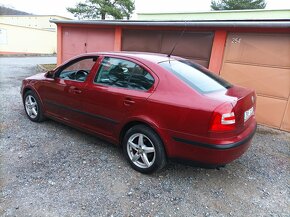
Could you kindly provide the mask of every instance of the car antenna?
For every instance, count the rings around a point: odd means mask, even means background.
[[[186,20],[184,23],[185,25],[183,30],[179,36],[179,37],[176,41],[171,51],[167,56],[167,57],[171,58],[170,57],[175,49],[176,46],[182,37],[186,29],[187,25]]]

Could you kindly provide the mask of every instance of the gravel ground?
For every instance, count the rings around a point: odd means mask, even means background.
[[[35,73],[37,63],[52,63],[56,59],[39,58],[0,58],[0,65],[0,133],[0,184],[1,188],[0,205],[0,216],[121,216],[290,216],[289,203],[289,158],[290,134],[285,132],[259,126],[251,148],[239,159],[219,170],[197,168],[179,164],[171,163],[162,171],[151,175],[144,175],[134,171],[125,161],[119,148],[86,134],[56,122],[49,120],[40,124],[29,121],[24,112],[19,91],[22,79]]]

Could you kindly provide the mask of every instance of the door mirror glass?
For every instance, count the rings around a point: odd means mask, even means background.
[[[45,77],[50,78],[54,78],[54,71],[52,70],[50,71],[48,71],[45,75]]]

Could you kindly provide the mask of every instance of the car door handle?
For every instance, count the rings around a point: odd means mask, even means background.
[[[125,98],[124,103],[124,105],[129,106],[136,103],[135,102],[135,101],[130,98]]]
[[[76,88],[72,89],[72,92],[76,94],[79,94],[83,91],[79,90],[81,89]]]

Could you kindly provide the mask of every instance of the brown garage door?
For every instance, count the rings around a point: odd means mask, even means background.
[[[290,34],[236,33],[228,34],[222,68],[221,71],[221,76],[234,83],[243,86],[255,89],[257,93],[257,114],[256,114],[258,122],[266,125],[285,130],[290,131],[290,107],[289,103],[290,85]]]
[[[177,39],[181,36],[181,31],[164,31],[142,30],[123,30],[122,39],[122,50],[129,51],[142,51],[149,52],[162,53],[169,54],[177,40],[178,42],[174,51],[173,55],[181,56],[186,58],[191,59],[201,64],[206,67],[208,67],[211,51],[213,39],[213,32],[185,32],[180,40]]]

